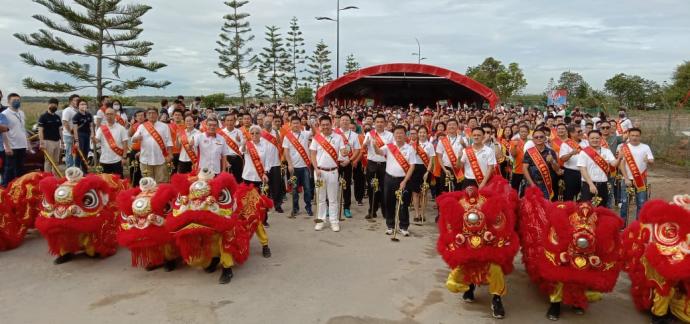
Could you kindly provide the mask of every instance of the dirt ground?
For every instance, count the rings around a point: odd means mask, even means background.
[[[121,249],[116,255],[104,260],[81,258],[59,266],[53,265],[44,240],[33,232],[22,247],[0,254],[0,316],[2,323],[128,323],[327,323],[331,324],[398,323],[549,323],[544,314],[549,303],[530,282],[518,256],[515,261],[516,270],[507,276],[508,294],[504,299],[508,318],[498,321],[489,316],[489,297],[485,288],[479,288],[475,304],[464,304],[458,295],[449,293],[444,286],[448,270],[434,249],[438,232],[433,223],[411,227],[412,235],[395,244],[384,233],[385,227],[380,217],[374,224],[362,219],[367,208],[354,206],[354,219],[343,221],[341,233],[313,231],[313,222],[302,215],[293,220],[271,212],[269,233],[273,255],[270,259],[262,258],[259,245],[255,239],[249,261],[235,268],[235,276],[229,285],[217,285],[219,273],[207,274],[200,270],[183,267],[169,274],[160,270],[148,272],[130,267],[129,252]],[[564,308],[561,323],[645,323],[648,318],[634,309],[629,293],[629,279],[622,273],[616,288],[601,301],[592,305],[585,316],[577,316],[568,308]],[[685,173],[658,167],[650,176],[654,197],[667,199],[677,192],[688,192],[690,177]],[[433,215],[436,211],[429,207],[427,215]]]

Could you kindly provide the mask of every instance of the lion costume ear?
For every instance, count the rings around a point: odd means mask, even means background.
[[[184,195],[188,195],[189,193],[189,188],[191,184],[191,179],[190,179],[192,176],[188,174],[174,174],[171,179],[171,183],[170,184],[176,189],[179,194]]]
[[[132,215],[133,213],[132,208],[132,204],[135,198],[141,191],[138,187],[137,188],[127,189],[129,190],[122,191],[118,194],[116,199],[117,205],[122,212],[127,215]]]
[[[210,181],[211,189],[211,193],[214,197],[218,197],[222,189],[227,188],[229,189],[231,194],[234,195],[237,190],[237,183],[233,176],[227,172],[223,172]]]
[[[173,185],[167,184],[159,184],[156,191],[154,195],[151,199],[151,205],[153,210],[157,212],[161,212],[165,209],[165,205],[173,203],[178,193],[176,189]]]
[[[54,197],[54,193],[58,186],[66,180],[62,179],[59,179],[55,177],[49,177],[42,179],[39,183],[39,188],[44,197],[49,203],[54,204],[55,202]]]

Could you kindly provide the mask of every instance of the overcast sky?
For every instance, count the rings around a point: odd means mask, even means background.
[[[619,72],[634,74],[661,82],[670,78],[674,68],[685,60],[690,60],[690,0],[627,0],[617,1],[583,0],[573,1],[525,0],[341,0],[341,7],[355,5],[361,9],[341,12],[341,72],[347,54],[353,53],[363,67],[394,62],[416,62],[416,36],[420,40],[425,63],[439,66],[464,73],[468,66],[480,64],[484,58],[491,56],[505,63],[518,62],[528,80],[527,93],[541,93],[551,77],[557,79],[561,72],[567,70],[581,73],[594,88],[602,88],[604,81]],[[132,95],[199,95],[217,92],[237,94],[237,85],[233,80],[219,78],[213,73],[217,65],[217,56],[214,50],[223,16],[229,9],[219,0],[135,0],[153,7],[144,17],[142,39],[155,43],[150,59],[166,63],[167,67],[154,74],[148,74],[134,70],[135,74],[173,82],[165,90],[143,89],[126,93]],[[11,36],[16,32],[31,33],[44,25],[30,17],[37,13],[45,13],[43,7],[28,0],[0,0],[0,88],[6,93],[16,91],[28,95],[37,94],[22,88],[20,80],[30,75],[39,80],[66,80],[65,76],[30,67],[21,62],[17,54],[29,50],[41,58],[59,58],[52,52],[30,48]],[[306,50],[311,52],[315,43],[322,39],[331,47],[335,61],[336,25],[332,22],[315,20],[315,16],[335,16],[336,0],[253,0],[242,9],[251,14],[250,20],[256,39],[252,44],[256,52],[264,45],[263,34],[266,25],[277,25],[285,32],[292,17],[298,17],[307,43]]]

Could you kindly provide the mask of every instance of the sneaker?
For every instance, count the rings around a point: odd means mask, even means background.
[[[221,275],[219,279],[219,283],[222,284],[226,284],[230,282],[233,276],[233,273],[232,268],[223,268]]]
[[[337,224],[331,224],[331,228],[333,232],[338,232],[340,231],[340,227],[339,224],[335,223]]]
[[[74,255],[71,253],[67,253],[58,257],[54,260],[54,264],[58,265],[61,264],[68,262],[72,259]]]
[[[269,224],[266,220],[264,223],[263,221],[263,226],[267,228],[271,226]]]
[[[277,206],[275,209],[275,213],[276,212],[281,214],[284,213],[284,212],[281,206]]]
[[[305,212],[307,212],[307,216],[309,217],[313,217],[313,213],[311,209],[310,209]]]
[[[387,234],[385,235],[392,235],[393,233],[393,229],[389,228],[388,228],[385,233]]]
[[[344,209],[343,213],[345,218],[352,218],[352,215],[350,209]]]
[[[293,219],[297,217],[295,216],[299,213],[298,212],[293,210],[289,216],[287,217],[291,219]]]
[[[321,231],[324,227],[324,222],[318,222],[317,224],[316,222],[314,229],[317,231]]]
[[[555,321],[559,320],[560,316],[560,303],[551,303],[549,308],[547,311],[546,316],[549,320],[554,321]]]
[[[585,311],[583,308],[579,307],[573,307],[573,310],[576,315],[584,315]]]
[[[672,319],[666,314],[662,316],[659,316],[652,314],[651,321],[652,324],[670,324],[672,323]]]
[[[505,316],[505,311],[503,306],[502,301],[500,296],[494,295],[494,296],[491,303],[492,316],[497,319],[503,319]]]
[[[267,244],[266,245],[262,247],[262,254],[264,258],[270,258],[271,256],[271,251]]]
[[[474,284],[470,284],[469,289],[463,293],[462,298],[463,301],[467,303],[473,303],[475,300],[474,294],[475,286]]]
[[[401,229],[400,232],[403,236],[408,237],[410,234],[408,230],[406,229]]]
[[[169,260],[164,263],[164,268],[165,272],[170,272],[174,270],[175,270],[176,266],[177,265],[176,260]]]

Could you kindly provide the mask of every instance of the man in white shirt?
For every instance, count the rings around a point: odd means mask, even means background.
[[[331,117],[324,115],[319,119],[320,133],[315,134],[310,146],[310,158],[314,169],[316,182],[322,182],[322,185],[316,189],[317,201],[317,217],[315,230],[319,231],[323,229],[327,213],[328,215],[332,230],[336,232],[340,231],[338,209],[340,203],[338,193],[340,190],[338,170],[339,161],[338,152],[342,149],[343,145],[342,139],[339,135],[333,134]],[[326,206],[326,200],[328,200],[328,204]]]
[[[172,141],[170,133],[170,129],[168,125],[158,121],[158,110],[155,108],[149,108],[146,113],[148,121],[141,125],[137,130],[132,137],[132,141],[141,141],[141,148],[139,157],[141,173],[145,177],[153,177],[157,183],[165,183],[169,181],[170,172],[169,165],[172,161]]]
[[[262,132],[262,139],[268,143],[269,143],[271,148],[267,154],[266,161],[266,168],[268,172],[269,184],[268,182],[270,196],[274,203],[274,210],[278,213],[283,213],[282,205],[282,201],[285,185],[283,181],[281,166],[282,164],[279,152],[282,152],[282,145],[279,132],[281,119],[277,118],[274,119],[272,115],[269,115],[264,118],[264,128]]]
[[[483,127],[476,127],[472,129],[472,140],[473,144],[469,147],[463,149],[461,161],[464,167],[464,179],[461,186],[462,190],[470,186],[474,186],[482,189],[488,182],[493,174],[496,163],[495,151],[489,146],[484,145],[483,141],[485,133]],[[475,169],[480,172],[475,173]]]
[[[581,175],[579,167],[577,165],[578,157],[582,147],[586,146],[580,141],[582,129],[571,124],[566,126],[569,137],[561,143],[560,149],[558,153],[559,162],[563,165],[563,178],[565,186],[563,197],[563,201],[574,201],[581,189]]]
[[[28,142],[25,127],[26,118],[24,112],[20,110],[21,104],[21,97],[15,93],[8,94],[8,101],[9,107],[1,113],[7,117],[9,130],[3,134],[3,144],[5,149],[6,159],[4,167],[4,173],[2,179],[2,186],[5,187],[14,179],[23,175],[24,158],[28,147]]]
[[[618,160],[621,165],[620,169],[624,180],[621,185],[621,200],[622,206],[620,212],[621,217],[627,222],[629,199],[627,188],[634,187],[636,210],[636,220],[641,209],[648,199],[647,180],[647,172],[649,165],[654,164],[654,158],[650,147],[646,144],[641,143],[641,129],[633,127],[627,130],[628,139],[628,143],[618,145]]]
[[[184,121],[185,125],[185,129],[177,132],[180,137],[180,143],[181,147],[177,173],[191,173],[193,169],[198,167],[198,163],[199,155],[197,150],[196,139],[198,135],[202,133],[194,127],[195,123],[194,118],[190,115],[185,117]]]
[[[465,138],[458,133],[458,122],[454,119],[449,119],[447,125],[446,136],[440,138],[436,148],[436,155],[441,157],[441,162],[444,169],[439,180],[443,185],[442,187],[444,192],[448,191],[448,187],[446,185],[446,178],[450,177],[454,188],[459,189],[461,186],[461,178],[457,178],[462,172],[462,168],[463,168],[461,160],[463,152],[463,148],[467,146],[467,142]]]
[[[364,144],[368,151],[366,176],[369,180],[369,185],[367,189],[369,200],[369,211],[365,219],[376,218],[376,212],[380,206],[385,216],[385,206],[382,205],[382,195],[381,191],[383,187],[383,181],[385,174],[385,166],[386,158],[376,153],[375,147],[381,147],[393,141],[393,136],[391,132],[385,130],[386,122],[386,117],[382,114],[378,114],[374,121],[374,129],[365,135]],[[378,181],[378,189],[374,193],[374,180]]]
[[[411,177],[414,171],[414,165],[419,162],[419,158],[414,148],[410,145],[406,143],[406,127],[399,125],[393,128],[394,142],[387,144],[380,148],[375,147],[376,153],[381,155],[386,156],[386,172],[383,184],[384,214],[387,226],[386,235],[392,235],[396,229],[395,226],[396,221],[395,217],[397,202],[397,197],[396,192],[400,189],[401,199],[400,210],[397,211],[399,219],[399,229],[401,234],[405,236],[409,236],[409,210],[408,208],[411,196],[411,191],[407,188],[407,184]]]
[[[99,162],[102,168],[103,173],[119,175],[121,179],[124,179],[123,166],[126,160],[128,137],[126,129],[115,120],[116,111],[112,108],[107,108],[104,115],[105,119],[105,123],[96,128],[94,140],[101,148],[101,154],[99,158]]]
[[[63,141],[65,148],[65,163],[67,168],[71,167],[75,165],[74,157],[71,152],[72,152],[72,147],[74,143],[72,119],[77,113],[78,109],[77,104],[80,98],[78,95],[74,94],[69,97],[69,106],[65,108],[62,112],[61,116],[62,126],[62,133]]]
[[[352,179],[353,171],[352,162],[356,160],[359,156],[361,147],[358,138],[358,134],[350,129],[351,123],[351,117],[347,114],[342,114],[339,118],[339,128],[335,128],[335,132],[342,137],[345,147],[340,157],[341,161],[339,168],[340,177],[345,180],[345,187],[343,190],[343,214],[345,218],[351,218],[352,216],[350,209],[352,194]]]
[[[582,178],[582,183],[580,201],[592,201],[592,198],[597,197],[601,198],[599,206],[607,206],[609,197],[608,178],[612,167],[616,168],[618,160],[613,155],[609,149],[601,147],[601,133],[597,130],[593,130],[588,133],[588,140],[589,146],[582,149],[578,156],[578,161],[577,166],[579,167]]]
[[[616,135],[623,137],[625,140],[627,137],[627,131],[634,126],[629,118],[627,118],[627,114],[625,110],[622,108],[619,112],[619,119],[617,124]]]
[[[284,151],[284,155],[288,165],[288,172],[294,179],[292,186],[292,199],[293,205],[290,217],[294,218],[299,211],[299,197],[298,188],[303,187],[305,209],[308,216],[314,216],[311,207],[311,203],[313,196],[313,190],[309,174],[311,166],[311,161],[309,157],[309,140],[311,136],[311,131],[301,131],[301,119],[296,115],[291,118],[290,124],[291,128],[283,137],[282,146]]]
[[[196,147],[199,154],[199,169],[207,168],[217,175],[227,168],[227,163],[226,156],[230,154],[229,149],[223,137],[217,134],[218,126],[218,120],[215,118],[207,118],[206,123],[207,129],[205,133],[198,133],[194,139],[194,144]]]
[[[230,172],[232,173],[238,183],[242,183],[242,172],[244,167],[244,163],[242,149],[246,140],[239,128],[235,128],[235,126],[237,115],[234,111],[224,116],[224,123],[225,129],[221,130],[222,133],[219,133],[225,140],[230,149],[230,153],[227,157]]]

